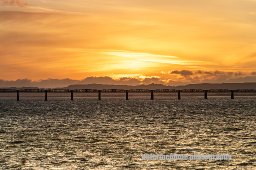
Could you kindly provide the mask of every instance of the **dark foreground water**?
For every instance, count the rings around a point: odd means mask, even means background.
[[[18,102],[14,100],[0,100],[0,169],[256,169],[256,106],[255,97],[243,97],[232,100],[222,97],[216,97],[206,100],[195,97],[180,100],[157,100],[153,101],[136,99],[128,101],[121,99],[106,99],[99,101],[92,99],[78,99],[72,102],[68,100],[53,100],[46,102],[38,100],[26,100]],[[162,154],[231,154],[233,159],[229,161],[143,161],[140,156],[145,153]]]

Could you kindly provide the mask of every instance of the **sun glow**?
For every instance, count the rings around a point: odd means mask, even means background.
[[[119,61],[117,67],[129,69],[141,69],[151,67],[159,66],[159,64],[170,64],[177,65],[177,64],[181,65],[185,64],[185,61],[181,61],[178,57],[174,56],[161,55],[157,54],[147,53],[141,52],[121,51],[111,51],[109,52],[104,52],[104,55],[117,57],[119,58],[115,59]]]
[[[159,78],[159,76],[147,76],[140,74],[112,74],[108,75],[108,76],[114,79],[118,79],[116,80],[120,79],[125,78],[131,79],[135,79],[142,80],[148,78]]]

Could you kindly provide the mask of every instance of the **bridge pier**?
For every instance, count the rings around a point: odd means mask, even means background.
[[[103,91],[99,90],[98,91],[98,100],[101,100],[101,92]]]
[[[75,91],[71,90],[71,101],[75,100],[74,99],[74,92]]]
[[[208,99],[208,91],[206,89],[204,92],[204,98],[207,99]]]
[[[151,90],[151,100],[154,100],[154,90]]]
[[[181,90],[178,90],[178,100],[181,100]]]
[[[126,100],[129,100],[129,92],[130,91],[126,90]]]
[[[235,98],[234,94],[234,90],[231,90],[231,99],[234,99]]]
[[[49,91],[45,90],[45,101],[48,101],[48,92]]]
[[[20,94],[19,90],[15,91],[17,92],[17,101],[21,100],[20,99]]]

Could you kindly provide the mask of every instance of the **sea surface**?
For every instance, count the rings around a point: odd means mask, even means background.
[[[154,101],[149,100],[150,95],[146,94],[141,97],[134,95],[127,102],[122,94],[115,96],[103,96],[101,101],[97,101],[97,93],[86,98],[75,96],[75,101],[70,101],[69,95],[57,97],[53,95],[49,95],[49,101],[43,101],[45,96],[26,96],[21,94],[21,101],[17,102],[14,94],[9,95],[5,94],[0,97],[0,169],[110,169],[209,169],[256,169],[256,96],[238,97],[231,101],[230,96],[210,96],[208,100],[203,99],[202,95],[194,96],[183,96],[182,100],[177,100],[175,96],[156,96]],[[219,154],[228,154],[232,156],[232,160],[228,161],[156,161],[146,161],[141,158],[141,154],[177,154],[196,155]]]

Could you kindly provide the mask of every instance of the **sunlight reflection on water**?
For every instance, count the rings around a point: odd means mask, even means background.
[[[106,99],[102,101],[78,99],[72,102],[68,100],[59,100],[46,102],[37,100],[26,100],[18,102],[14,100],[0,100],[0,166],[4,169],[15,169],[44,168],[51,169],[55,168],[64,169],[119,169],[132,168],[136,169],[145,168],[159,169],[196,168],[208,169],[213,168],[221,169],[226,168],[234,169],[238,167],[251,169],[255,168],[256,138],[255,128],[256,122],[256,108],[255,97],[249,97],[232,100],[228,98],[213,98],[205,100],[195,97],[181,100],[157,100],[153,101],[136,99],[127,101],[113,98]],[[140,156],[145,153],[160,154],[231,154],[233,159],[229,161],[143,161]]]

